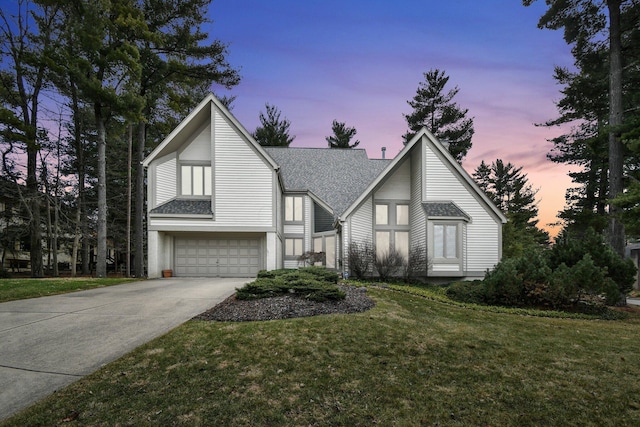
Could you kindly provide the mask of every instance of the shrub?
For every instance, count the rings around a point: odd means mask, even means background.
[[[12,277],[8,270],[4,269],[0,269],[0,279],[8,279]]]
[[[430,264],[426,250],[423,246],[415,245],[409,251],[407,259],[403,260],[402,271],[402,275],[405,282],[410,282],[418,276],[426,276]]]
[[[348,254],[348,266],[353,276],[357,279],[363,279],[369,274],[374,260],[375,252],[372,243],[367,241],[363,242],[353,242],[349,245]]]
[[[394,249],[389,249],[389,250],[376,255],[374,263],[374,267],[382,281],[386,281],[390,278],[396,276],[402,267],[405,261],[401,253]]]
[[[582,261],[585,254],[589,254],[594,265],[598,267],[604,272],[605,276],[610,278],[616,285],[620,294],[627,294],[631,289],[635,279],[636,269],[633,263],[630,259],[624,259],[614,252],[612,248],[605,242],[603,237],[590,228],[583,233],[573,236],[565,234],[559,238],[549,253],[549,265],[552,269],[556,269],[563,263],[570,268]]]
[[[501,261],[493,271],[487,273],[485,277],[487,303],[508,306],[532,306],[536,305],[530,298],[536,294],[535,290],[540,286],[548,283],[552,273],[541,250],[529,250],[522,257],[511,258]]]
[[[256,280],[245,285],[236,291],[236,298],[243,300],[259,299],[290,294],[296,296],[303,297],[315,301],[340,300],[345,298],[346,294],[336,286],[339,278],[337,273],[327,270],[322,267],[306,267],[297,270],[293,269],[286,269],[267,271],[260,271]]]
[[[450,299],[461,302],[477,304],[486,304],[486,287],[483,281],[479,280],[475,280],[473,281],[465,281],[455,282],[448,286],[445,292]]]

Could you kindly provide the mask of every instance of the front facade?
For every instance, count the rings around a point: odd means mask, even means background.
[[[372,244],[379,253],[392,248],[405,255],[416,247],[425,250],[430,261],[427,275],[433,278],[479,278],[500,260],[501,226],[506,220],[441,144],[426,130],[419,132],[393,160],[370,160],[363,150],[261,147],[220,102],[210,94],[143,162],[148,171],[148,277],[160,277],[162,270],[170,269],[175,276],[254,277],[260,269],[295,268],[305,264],[323,265],[341,272],[349,272],[347,253],[352,242]]]

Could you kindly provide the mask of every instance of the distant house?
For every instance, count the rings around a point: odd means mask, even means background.
[[[171,269],[176,276],[252,277],[261,269],[295,268],[301,265],[301,255],[320,252],[322,257],[312,261],[341,272],[349,272],[348,253],[352,243],[373,245],[379,253],[393,249],[406,256],[412,248],[422,248],[431,262],[427,274],[430,279],[468,279],[481,277],[501,259],[501,230],[506,218],[490,201],[433,135],[425,130],[420,131],[393,160],[369,160],[364,150],[261,147],[250,134],[213,95],[209,95],[143,162],[148,171],[148,276],[159,277],[163,269]]]

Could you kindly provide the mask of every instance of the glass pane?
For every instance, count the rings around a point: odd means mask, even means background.
[[[434,225],[434,235],[433,239],[434,245],[434,258],[444,258],[444,225]]]
[[[209,166],[205,166],[204,169],[204,195],[212,195],[212,182],[211,167]]]
[[[407,205],[396,205],[396,224],[399,225],[409,225],[409,206]]]
[[[375,210],[375,224],[378,225],[388,225],[388,205],[384,205],[380,204],[381,205],[376,205]]]
[[[294,239],[285,239],[285,255],[290,256],[294,255]]]
[[[285,197],[285,221],[292,221],[294,220],[293,201],[294,197]]]
[[[303,254],[303,250],[302,246],[303,240],[301,239],[294,239],[294,254],[295,256],[299,256]]]
[[[326,258],[325,256],[326,262],[326,267],[329,268],[335,268],[335,237],[333,236],[329,236],[331,237],[326,237]]]
[[[191,184],[191,166],[181,166],[181,195],[192,195]]]
[[[446,228],[446,251],[445,258],[457,258],[457,226],[452,225],[448,225]]]
[[[400,252],[405,259],[408,259],[409,249],[409,232],[401,231],[395,231],[395,247],[396,251]]]
[[[314,238],[314,252],[322,252],[322,238],[320,237],[316,238]]]
[[[294,214],[294,221],[303,221],[303,217],[302,212],[303,201],[302,197],[295,197]]]
[[[390,232],[386,231],[376,231],[376,256],[382,256],[388,252],[390,247]]]
[[[193,195],[203,195],[204,188],[203,187],[203,180],[204,182],[203,175],[204,175],[202,166],[193,166]]]

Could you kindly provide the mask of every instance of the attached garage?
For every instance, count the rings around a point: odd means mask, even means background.
[[[174,240],[174,276],[209,277],[255,277],[261,268],[261,246],[262,240],[261,236],[245,237],[180,237],[176,236]]]

